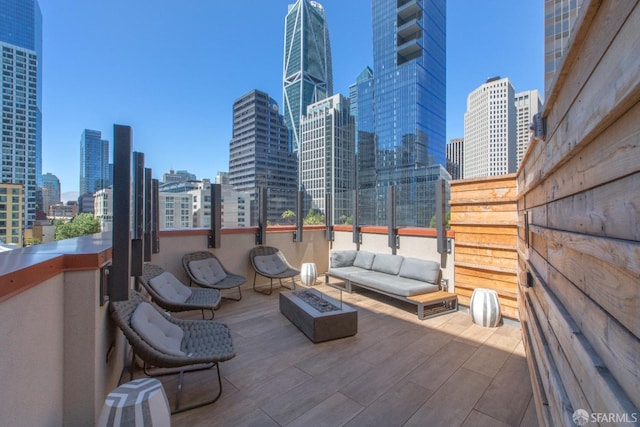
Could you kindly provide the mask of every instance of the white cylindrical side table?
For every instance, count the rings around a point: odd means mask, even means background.
[[[303,263],[301,267],[300,280],[305,286],[309,287],[314,285],[317,277],[317,268],[315,263]]]
[[[472,294],[470,304],[470,312],[472,320],[475,323],[485,327],[496,327],[499,325],[501,318],[501,313],[499,299],[496,291],[482,288],[476,288]]]
[[[121,385],[110,393],[106,398],[97,426],[101,427],[130,426],[140,426],[169,427],[171,423],[171,416],[168,401],[163,388],[161,382],[153,378],[140,378]]]

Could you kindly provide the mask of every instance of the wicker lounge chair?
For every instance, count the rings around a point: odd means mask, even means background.
[[[205,318],[205,310],[211,310],[211,315],[210,319],[214,319],[214,309],[218,307],[221,299],[221,295],[219,291],[214,289],[198,288],[191,288],[179,282],[171,273],[167,272],[160,267],[154,264],[145,264],[143,267],[143,275],[137,277],[137,281],[143,286],[156,304],[166,310],[173,312],[178,312],[194,310],[201,310],[203,319]],[[168,276],[173,281],[167,284],[163,283],[162,279]],[[165,291],[163,296],[163,285],[169,285],[169,292]],[[174,287],[178,289],[178,292],[173,292]],[[181,298],[179,294],[184,295]]]
[[[133,379],[133,368],[137,354],[144,363],[144,371],[146,375],[151,376],[170,375],[179,372],[178,388],[175,407],[172,413],[177,413],[203,406],[215,402],[220,396],[222,392],[222,386],[219,363],[235,357],[235,353],[231,334],[229,328],[225,324],[212,320],[185,320],[167,317],[138,292],[132,291],[129,300],[109,303],[109,308],[112,318],[123,333],[132,347],[132,356],[130,378]],[[159,313],[163,320],[155,323],[169,323],[171,328],[177,326],[184,335],[179,343],[180,354],[160,350],[141,337],[141,332],[132,326],[132,319],[136,316],[138,307],[155,313],[156,319]],[[219,393],[212,399],[184,407],[180,407],[180,401],[184,372],[206,369],[212,369],[214,366],[217,371]],[[149,371],[149,367],[162,368],[176,368],[167,373],[155,374]]]
[[[294,277],[301,272],[290,265],[280,250],[274,247],[268,246],[257,246],[251,250],[249,255],[254,271],[254,276],[253,287],[254,291],[263,293],[270,295],[273,288],[273,279],[278,279],[282,287],[282,278],[291,278],[295,289],[295,282]],[[256,278],[257,274],[270,279],[270,287],[268,291],[256,289]]]
[[[234,298],[223,296],[221,298],[237,301],[242,300],[241,285],[247,281],[246,277],[227,271],[217,257],[209,251],[199,251],[185,254],[182,259],[183,266],[190,280],[190,284],[194,283],[202,287],[216,289],[221,291],[234,288],[238,288],[239,298]]]

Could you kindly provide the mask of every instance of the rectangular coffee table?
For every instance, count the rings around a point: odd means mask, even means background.
[[[307,289],[298,291],[281,291],[279,297],[280,311],[314,343],[337,339],[355,335],[357,331],[357,310],[314,289]],[[335,309],[324,311],[323,305],[335,306]],[[321,304],[315,304],[317,300]]]

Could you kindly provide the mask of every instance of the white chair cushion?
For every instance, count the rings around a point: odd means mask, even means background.
[[[206,259],[190,261],[188,265],[193,276],[200,282],[207,285],[214,285],[224,279],[227,275],[218,261],[213,258],[206,258]]]
[[[268,275],[276,275],[283,272],[287,270],[287,266],[280,258],[276,253],[271,255],[262,255],[254,257],[254,262],[256,267],[259,271]]]
[[[172,302],[183,303],[192,295],[192,290],[180,282],[174,275],[169,272],[164,272],[159,275],[149,280],[149,283],[156,292],[165,299]]]
[[[176,356],[185,356],[185,354],[181,349],[181,344],[184,334],[183,330],[178,326],[170,322],[157,310],[149,303],[143,302],[138,305],[131,317],[131,326],[147,343],[159,351]]]

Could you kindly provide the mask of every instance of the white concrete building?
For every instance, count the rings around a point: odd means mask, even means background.
[[[193,228],[193,195],[187,192],[176,193],[172,192],[159,192],[159,229],[174,229]]]
[[[517,140],[517,166],[518,168],[528,148],[530,140],[530,126],[534,115],[542,111],[542,101],[538,90],[520,92],[515,94],[515,102],[517,122],[516,138]]]
[[[335,222],[342,215],[349,215],[352,210],[351,198],[352,194],[351,190],[355,189],[355,118],[350,114],[349,99],[341,95],[336,95],[307,106],[307,115],[302,117],[301,128],[300,165],[301,185],[305,192],[305,198],[311,203],[305,202],[305,216],[309,209],[325,214],[325,194],[332,194],[333,208],[332,217]]]
[[[113,191],[111,186],[97,191],[94,196],[94,217],[100,221],[101,229],[103,232],[112,231],[113,217]]]
[[[515,92],[511,83],[508,78],[495,77],[488,80],[469,95],[467,101],[467,109],[464,120],[464,164],[463,175],[465,179],[471,178],[502,175],[516,172],[516,113],[514,100]]]
[[[211,228],[211,184],[209,179],[202,179],[204,180],[193,182],[197,187],[186,192],[192,196],[193,206],[193,222],[192,226],[195,228]]]
[[[250,212],[251,194],[234,190],[232,185],[222,184],[222,227],[225,228],[250,227]]]

